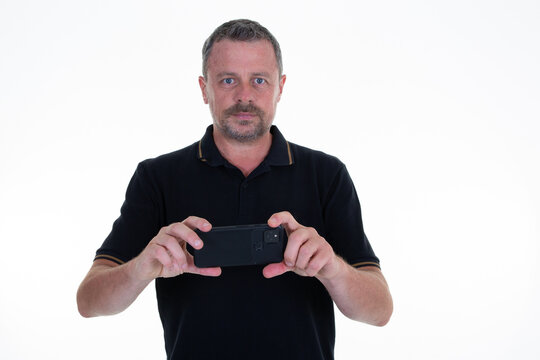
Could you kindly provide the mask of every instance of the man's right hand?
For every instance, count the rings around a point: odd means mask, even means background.
[[[192,255],[187,252],[186,247],[188,243],[195,249],[203,248],[203,243],[194,230],[198,229],[204,232],[209,231],[212,227],[210,223],[204,219],[192,216],[181,222],[164,227],[158,233],[138,256],[125,264],[119,265],[109,259],[97,259],[81,284],[77,293],[77,300],[79,311],[83,317],[87,317],[116,314],[126,309],[138,296],[151,281],[158,277],[174,277],[186,272],[209,276],[219,276],[222,268],[199,268],[195,266]]]
[[[185,220],[162,228],[141,253],[128,264],[130,268],[129,272],[135,279],[144,281],[152,280],[159,277],[169,278],[177,276],[186,272],[191,273],[208,276],[219,276],[221,273],[221,268],[217,267],[211,268],[199,268],[194,265],[193,257],[187,250],[185,245],[189,243],[194,249],[201,249],[204,244],[194,230],[198,229],[204,232],[210,231],[212,227],[208,221],[202,218],[191,216]]]

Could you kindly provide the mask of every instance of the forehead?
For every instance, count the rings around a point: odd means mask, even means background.
[[[214,44],[208,60],[208,76],[222,72],[239,73],[247,72],[251,73],[264,72],[273,73],[278,71],[277,63],[273,47],[270,42],[266,40],[246,41],[234,41],[226,39]]]

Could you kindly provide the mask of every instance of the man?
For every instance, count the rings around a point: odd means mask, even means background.
[[[347,317],[382,327],[390,319],[393,302],[375,256],[364,234],[359,203],[351,180],[343,164],[334,157],[287,142],[272,122],[287,77],[282,74],[281,52],[276,40],[264,27],[250,20],[235,20],[224,24],[215,30],[203,47],[203,76],[198,78],[204,101],[209,106],[214,121],[202,139],[187,148],[140,163],[128,187],[125,202],[109,236],[97,253],[94,263],[79,289],[77,298],[80,313],[86,317],[119,313],[127,308],[148,284],[155,279],[159,310],[164,329],[167,357],[174,359],[332,359],[335,339],[333,301]],[[272,227],[283,226],[289,237],[282,262],[261,266],[214,268],[196,268],[186,245],[199,249],[205,246],[194,230],[207,232],[214,226],[265,223]]]

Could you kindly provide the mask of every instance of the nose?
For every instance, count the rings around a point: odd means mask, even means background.
[[[235,95],[236,97],[236,102],[241,103],[249,103],[253,102],[253,91],[252,87],[248,84],[243,83],[238,85],[237,87],[237,91]]]

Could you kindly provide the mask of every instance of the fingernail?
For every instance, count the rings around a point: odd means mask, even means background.
[[[200,247],[202,244],[203,243],[199,240],[196,240],[194,244],[195,247]]]
[[[286,264],[288,267],[292,267],[294,265],[292,263],[288,262],[286,262]]]

